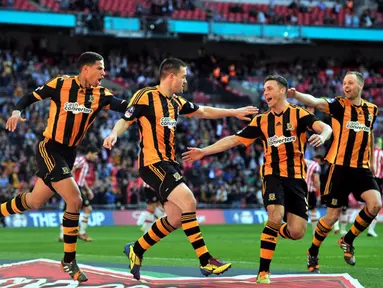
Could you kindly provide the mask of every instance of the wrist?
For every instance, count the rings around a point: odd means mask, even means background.
[[[21,117],[21,111],[19,110],[13,110],[12,115],[12,117]]]

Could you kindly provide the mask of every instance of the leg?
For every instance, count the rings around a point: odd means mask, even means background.
[[[270,284],[270,267],[278,239],[278,233],[281,229],[282,221],[285,214],[285,209],[284,205],[285,201],[285,190],[283,186],[281,177],[277,177],[272,175],[268,175],[263,178],[263,201],[268,214],[268,220],[261,235],[260,262],[257,279],[257,283]]]
[[[129,243],[125,245],[124,249],[124,253],[129,257],[130,261],[130,269],[135,279],[140,280],[140,269],[142,262],[143,254],[150,248],[162,239],[181,226],[181,210],[174,203],[167,201],[164,206],[168,216],[159,219],[150,227],[149,231],[140,238],[134,243]],[[174,224],[172,226],[170,222]],[[170,221],[167,219],[171,219]]]
[[[154,210],[155,212],[155,203],[148,203],[145,211],[141,213],[140,217],[137,222],[137,225],[141,226],[141,230],[145,233],[147,233],[155,221]]]
[[[202,274],[206,276],[213,274],[221,274],[228,270],[231,266],[231,263],[224,263],[212,257],[209,252],[202,235],[196,216],[196,201],[192,192],[184,183],[181,183],[171,192],[167,199],[171,202],[178,206],[182,213],[181,220],[181,227],[188,238],[196,253],[200,261],[200,269]],[[165,205],[165,210],[169,218],[168,212]],[[169,222],[175,225],[180,224]]]
[[[268,220],[263,231],[261,235],[260,263],[259,270],[259,275],[257,279],[258,283],[270,283],[269,276],[270,270],[270,266],[275,250],[278,239],[278,233],[282,224],[283,215],[285,211],[284,206],[280,205],[268,205],[266,209],[268,214]],[[265,282],[262,281],[264,277]]]
[[[367,236],[372,237],[378,237],[378,235],[375,231],[375,227],[377,222],[376,217],[371,223],[368,228],[368,232]]]
[[[310,213],[310,220],[312,225],[313,235],[314,235],[316,226],[318,221],[318,216],[316,206],[317,208],[317,201],[316,192],[314,191],[312,191],[308,193],[308,201]]]
[[[79,222],[79,214],[82,203],[82,199],[77,185],[72,177],[51,183],[56,192],[61,195],[65,202],[67,207],[64,213],[62,222],[64,235],[64,257],[61,262],[61,266],[64,272],[67,272],[75,281],[84,282],[88,280],[87,276],[80,270],[75,259],[76,257],[76,245],[79,228],[78,226]]]
[[[366,205],[359,213],[356,218],[351,228],[344,237],[344,242],[352,246],[355,239],[360,234],[368,227],[378,214],[382,206],[381,197],[380,193],[376,190],[368,190],[361,195],[361,198],[365,201]]]
[[[343,249],[345,262],[350,265],[355,265],[355,260],[353,243],[356,237],[360,235],[371,223],[378,214],[382,207],[382,201],[380,191],[377,183],[370,170],[368,169],[355,169],[353,172],[354,174],[352,179],[359,179],[355,184],[354,182],[355,187],[354,192],[355,199],[359,201],[362,200],[367,204],[359,213],[350,229],[345,236],[339,239],[338,243],[342,251]]]
[[[348,205],[344,205],[342,208],[342,211],[340,217],[340,221],[339,221],[341,225],[340,231],[340,235],[343,236],[347,233],[346,227],[347,227],[348,220],[347,213]]]
[[[82,240],[86,242],[91,242],[94,240],[88,236],[86,232],[86,231],[88,224],[89,218],[92,211],[92,206],[90,205],[86,205],[88,206],[83,206],[83,213],[82,218],[80,224],[80,230],[79,235],[78,237]]]
[[[31,193],[24,193],[20,194],[14,198],[6,202],[1,204],[0,217],[3,217],[15,214],[20,214],[27,210],[32,209],[38,209],[44,205],[48,199],[50,199],[53,195],[52,190],[45,184],[41,178],[38,178],[34,187]]]

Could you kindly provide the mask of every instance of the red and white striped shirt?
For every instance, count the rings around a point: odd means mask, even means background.
[[[311,192],[316,192],[316,189],[314,185],[314,174],[317,173],[319,174],[321,172],[321,168],[319,164],[316,161],[310,160],[305,159],[307,166],[307,175],[306,180],[308,187],[308,191]]]
[[[74,173],[74,178],[79,187],[84,187],[85,183],[85,178],[89,170],[89,164],[85,156],[79,156],[77,157],[76,157],[73,169],[75,170]]]
[[[379,149],[380,148],[375,148],[374,151],[374,159],[375,175],[374,175],[376,178],[383,179],[383,150]]]

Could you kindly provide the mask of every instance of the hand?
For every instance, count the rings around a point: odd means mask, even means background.
[[[16,110],[12,112],[12,116],[7,120],[6,125],[6,129],[9,131],[15,132],[14,131],[16,128],[19,121],[21,122],[25,122],[26,120],[26,119],[21,117],[21,112],[17,110]]]
[[[318,147],[324,144],[325,140],[324,142],[323,136],[316,134],[315,134],[311,136],[308,141],[309,141],[310,144],[314,147]]]
[[[287,97],[290,98],[294,98],[295,96],[296,89],[293,87],[289,89],[288,88]]]
[[[93,194],[92,190],[89,189],[88,192],[88,199],[90,200],[94,199],[94,192]]]
[[[259,110],[257,107],[251,106],[245,106],[247,107],[237,108],[239,109],[234,109],[234,116],[239,119],[242,120],[251,121],[251,118],[250,118],[246,116],[256,114],[260,111]]]
[[[186,162],[193,162],[201,159],[205,156],[203,150],[198,148],[192,147],[187,147],[187,148],[189,151],[182,153],[182,160]]]
[[[104,140],[103,146],[108,149],[111,150],[114,145],[117,141],[117,135],[113,134],[111,134],[106,138]]]

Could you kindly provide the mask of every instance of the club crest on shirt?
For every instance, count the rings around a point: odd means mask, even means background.
[[[368,121],[372,121],[373,120],[373,116],[370,114],[368,114]]]
[[[287,127],[286,130],[289,131],[293,131],[294,130],[294,126],[290,123],[287,123]]]

